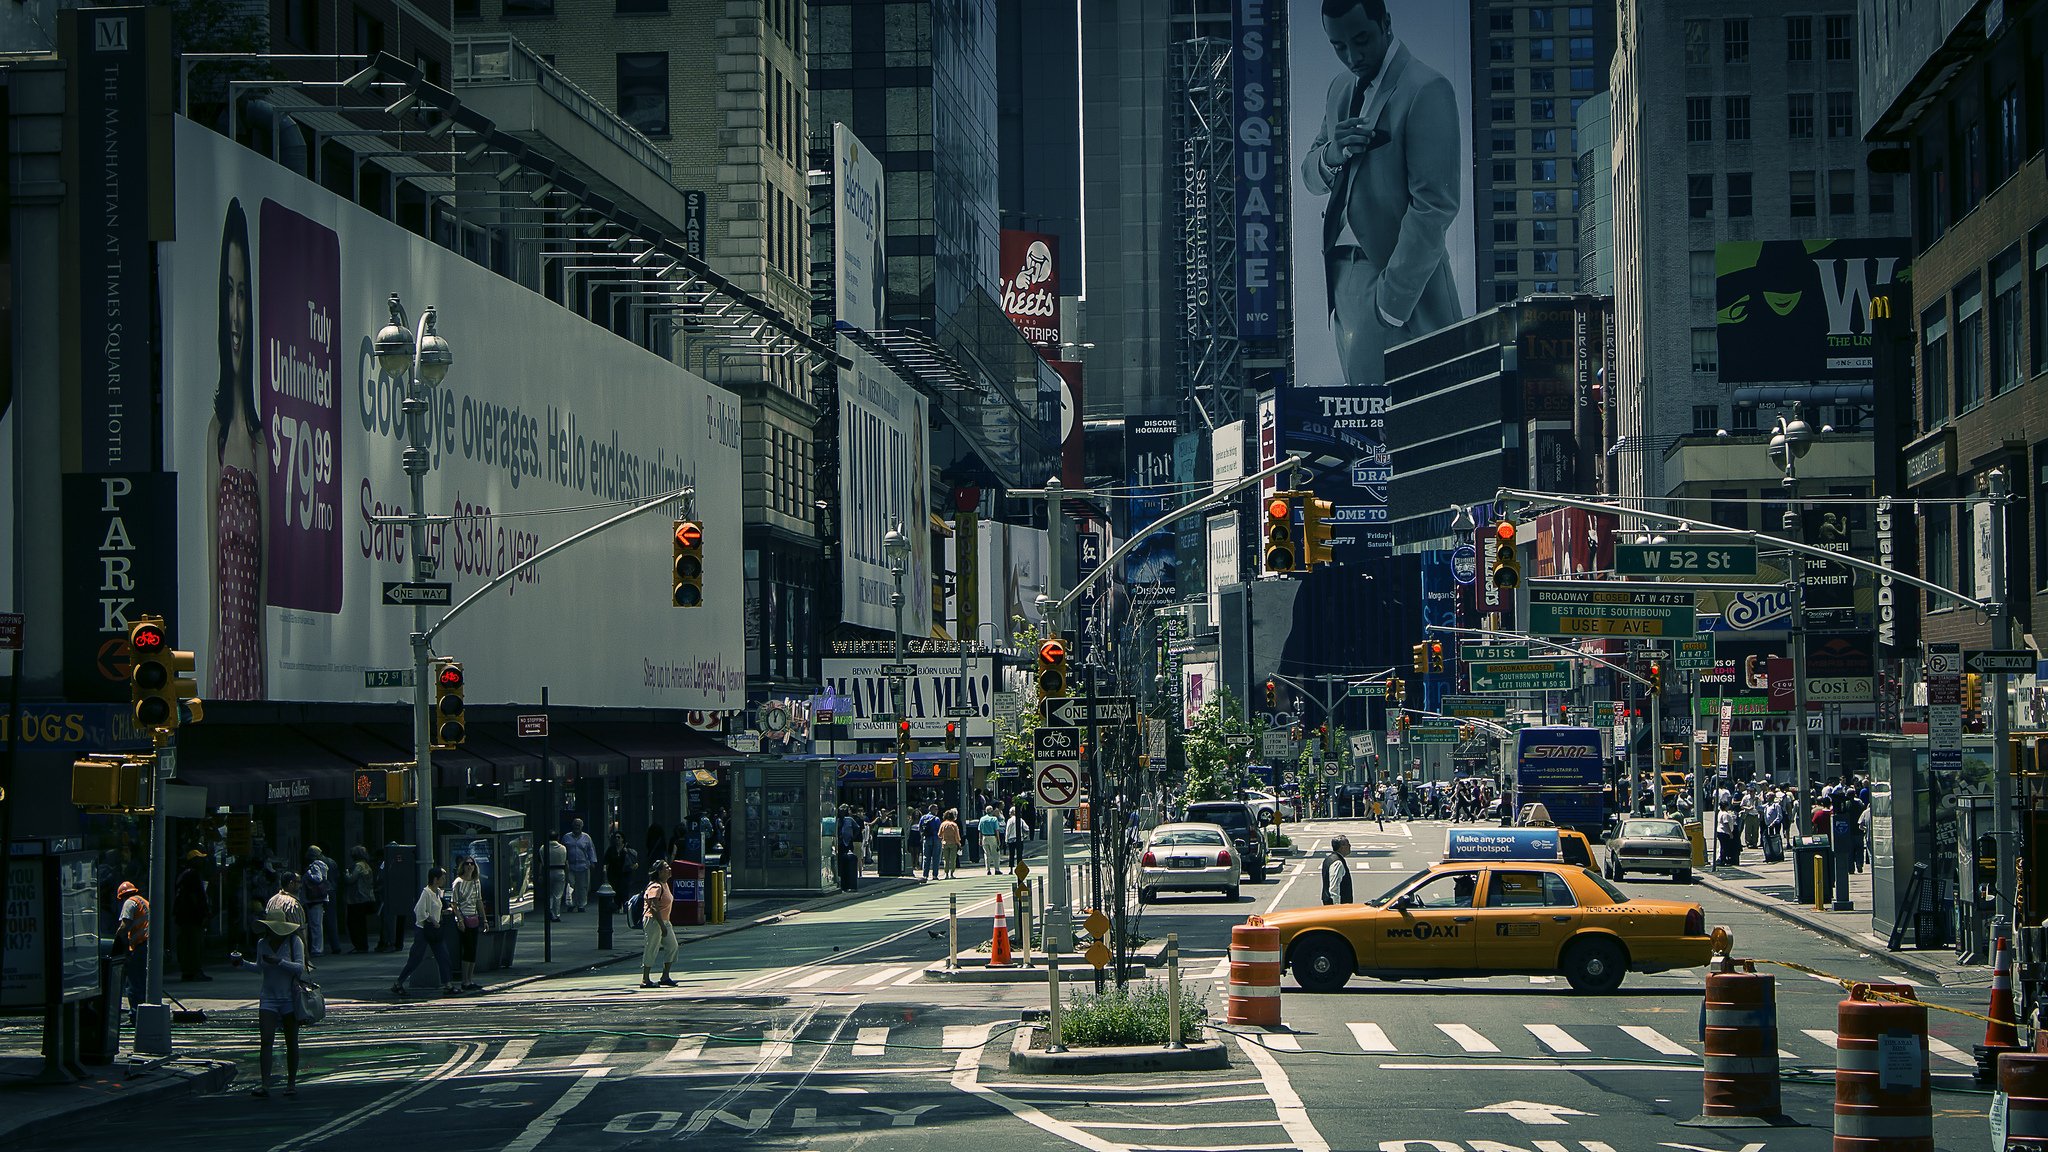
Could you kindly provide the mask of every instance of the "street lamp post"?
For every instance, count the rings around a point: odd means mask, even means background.
[[[434,571],[427,557],[427,530],[430,519],[425,512],[424,476],[431,461],[427,417],[432,405],[427,394],[444,379],[454,359],[451,347],[436,331],[437,311],[431,304],[421,314],[417,336],[408,327],[400,297],[394,292],[388,299],[389,321],[376,335],[374,349],[380,370],[387,376],[405,375],[403,407],[408,441],[401,460],[409,481],[408,535],[415,579],[430,578]],[[416,600],[412,608],[411,644],[414,676],[414,752],[417,794],[416,829],[421,886],[433,864],[434,780],[431,762],[432,687],[429,676],[429,638],[425,604]]]
[[[885,535],[883,543],[893,582],[891,603],[894,614],[894,664],[901,665],[904,659],[904,576],[910,547],[908,538],[900,523],[891,527]],[[895,809],[898,834],[908,844],[907,791],[908,758],[899,751],[895,775]],[[900,735],[902,722],[907,718],[907,698],[905,681],[899,673],[890,677],[893,715]],[[912,870],[906,860],[906,870]]]
[[[1790,608],[1789,627],[1793,673],[1792,762],[1800,806],[1805,806],[1813,784],[1806,746],[1806,708],[1807,700],[1804,601],[1805,555],[1795,552],[1790,557]],[[1786,496],[1786,505],[1781,525],[1788,539],[1803,543],[1803,519],[1798,499],[1797,463],[1811,447],[1815,432],[1796,410],[1790,416],[1780,415],[1774,425],[1768,447],[1770,457],[1783,473],[1782,483]]]

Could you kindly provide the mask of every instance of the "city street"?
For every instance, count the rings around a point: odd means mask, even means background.
[[[299,1097],[254,1100],[251,1012],[226,1000],[206,1027],[180,1032],[182,1045],[243,1061],[234,1091],[186,1102],[151,1142],[162,1148],[266,1148],[278,1152],[427,1140],[440,1149],[608,1149],[679,1140],[703,1148],[1077,1147],[1091,1149],[1523,1149],[1538,1152],[1790,1152],[1828,1147],[1837,985],[1787,969],[1777,972],[1786,1110],[1806,1127],[1712,1131],[1677,1126],[1700,1112],[1699,971],[1630,976],[1616,996],[1576,997],[1559,978],[1520,976],[1418,983],[1355,980],[1343,994],[1314,997],[1285,984],[1285,1034],[1230,1034],[1231,1068],[1219,1073],[1059,1078],[1012,1075],[1005,1058],[1020,1011],[1045,1004],[1044,984],[960,985],[923,981],[922,967],[943,957],[946,896],[974,909],[962,942],[985,938],[996,877],[962,877],[686,946],[679,991],[638,992],[630,964],[531,985],[498,995],[422,1004],[342,1003],[308,1035]],[[1228,929],[1248,913],[1315,903],[1319,855],[1303,855],[1231,906],[1207,897],[1170,897],[1146,910],[1140,934],[1179,933],[1189,987],[1221,1021]],[[1642,896],[1702,896],[1710,922],[1733,930],[1739,955],[1797,963],[1848,978],[1901,981],[1884,963],[1698,889],[1652,880],[1626,884]],[[1291,825],[1297,845],[1317,852],[1339,828],[1352,837],[1359,895],[1375,894],[1440,853],[1444,825],[1346,821]],[[1985,1138],[1984,1094],[1936,1091],[1937,1143],[1972,1147]],[[1934,1072],[1963,1073],[1980,1026],[1965,1016],[1932,1014]],[[82,1123],[39,1145],[57,1151],[103,1147],[133,1123]],[[1920,988],[1922,998],[1982,1011],[1981,993]]]

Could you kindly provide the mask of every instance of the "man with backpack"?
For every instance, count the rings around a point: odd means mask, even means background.
[[[308,957],[339,951],[338,919],[330,920],[334,904],[334,865],[316,844],[307,848],[307,863],[302,879],[301,899],[306,908],[306,920],[308,932]]]

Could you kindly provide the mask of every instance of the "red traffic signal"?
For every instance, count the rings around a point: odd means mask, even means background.
[[[169,643],[169,638],[162,627],[154,624],[140,624],[130,630],[130,647],[138,654],[149,655],[164,651]]]
[[[1506,544],[1512,546],[1516,539],[1517,533],[1517,526],[1512,521],[1502,520],[1495,524],[1494,531],[1497,539]]]
[[[695,548],[701,545],[702,539],[702,529],[698,523],[691,521],[678,521],[675,526],[675,540],[678,545],[685,548]]]
[[[912,727],[911,722],[906,719],[899,721],[898,726],[899,735],[908,736]]]
[[[1066,650],[1063,642],[1056,639],[1050,639],[1041,643],[1038,650],[1039,659],[1046,663],[1058,663],[1066,658]]]
[[[464,675],[459,666],[450,664],[442,667],[437,676],[437,683],[444,688],[460,688],[464,682]]]

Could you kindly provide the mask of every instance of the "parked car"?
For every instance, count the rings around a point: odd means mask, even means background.
[[[1217,891],[1233,902],[1240,897],[1240,865],[1230,835],[1216,824],[1183,822],[1159,825],[1148,837],[1140,861],[1138,896],[1140,904],[1151,904],[1161,891]]]
[[[1256,818],[1250,805],[1243,801],[1203,801],[1188,805],[1183,818],[1185,823],[1209,823],[1221,827],[1232,841],[1244,873],[1255,883],[1263,882],[1267,877],[1268,853],[1262,825]]]
[[[1277,811],[1281,821],[1293,822],[1299,819],[1299,808],[1297,798],[1290,796],[1276,796],[1271,792],[1259,790],[1247,791],[1245,800],[1261,823],[1268,825],[1275,823],[1273,814]]]

